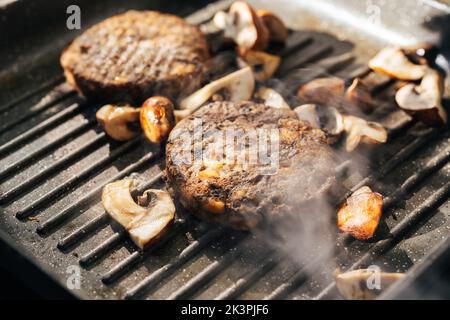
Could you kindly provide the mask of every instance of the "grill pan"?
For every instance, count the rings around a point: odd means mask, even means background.
[[[71,297],[93,299],[330,299],[339,298],[331,276],[336,267],[346,270],[377,264],[384,270],[404,272],[420,268],[430,255],[446,252],[450,230],[448,199],[450,192],[449,174],[450,138],[447,130],[429,128],[414,122],[394,106],[395,81],[371,72],[367,67],[367,60],[385,45],[430,41],[444,44],[447,36],[445,29],[450,8],[445,3],[428,0],[414,2],[341,0],[337,1],[248,1],[257,8],[265,8],[278,13],[292,30],[286,46],[279,53],[284,58],[277,77],[287,82],[292,71],[296,70],[303,81],[327,74],[349,79],[360,75],[372,88],[380,109],[371,116],[389,129],[389,143],[374,148],[371,154],[357,153],[336,170],[346,175],[345,186],[350,189],[356,185],[368,184],[386,197],[384,215],[375,241],[361,243],[339,233],[336,243],[336,251],[332,258],[318,266],[313,263],[298,263],[285,254],[275,254],[253,235],[208,226],[189,216],[177,222],[168,234],[149,250],[141,254],[123,231],[112,223],[101,207],[100,192],[105,183],[132,175],[142,181],[142,187],[163,187],[161,176],[163,150],[151,146],[140,137],[125,143],[112,142],[95,124],[96,106],[76,95],[64,81],[58,59],[62,49],[81,31],[67,31],[65,9],[70,3],[81,6],[83,29],[109,16],[132,8],[160,10],[177,14],[196,24],[208,21],[216,11],[226,9],[232,1],[221,1],[206,5],[207,1],[174,2],[152,1],[59,1],[50,5],[45,1],[14,1],[0,10],[0,113],[0,198],[1,206],[0,225],[1,251],[7,256],[0,263],[40,294],[50,297]],[[81,269],[81,288],[70,290],[67,285],[72,265]],[[438,62],[441,68],[447,69],[448,48],[442,44],[442,53]],[[391,291],[389,298],[401,297],[403,290]]]

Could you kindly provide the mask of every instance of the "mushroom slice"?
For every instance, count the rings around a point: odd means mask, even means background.
[[[258,91],[257,93],[257,97],[263,100],[265,105],[275,108],[286,109],[290,109],[289,105],[288,105],[284,99],[281,94],[280,94],[276,91],[274,89],[265,87],[261,87]]]
[[[429,69],[418,86],[411,84],[407,84],[398,90],[395,97],[397,103],[401,109],[427,124],[434,125],[441,125],[447,123],[447,115],[441,103],[443,87],[443,80],[439,73],[435,70]]]
[[[418,80],[422,78],[425,74],[427,67],[423,65],[418,65],[414,64],[409,60],[404,52],[401,48],[397,47],[389,47],[383,49],[374,57],[369,61],[369,67],[374,70],[381,73],[387,74],[388,76],[402,80]]]
[[[153,143],[161,143],[167,138],[175,123],[174,114],[174,107],[172,103],[168,98],[160,96],[156,96],[148,99],[143,103],[140,112],[140,123],[146,137]]]
[[[131,191],[136,186],[136,179],[123,179],[106,185],[103,189],[102,198],[102,203],[106,211],[111,217],[125,228],[129,233],[132,240],[138,247],[142,249],[160,237],[167,229],[169,225],[173,222],[175,215],[175,206],[169,194],[165,191],[153,189],[146,190],[139,199],[139,205],[135,202],[131,195]]]
[[[224,31],[224,35],[227,37],[232,38],[238,47],[238,51],[243,54],[249,50],[263,50],[267,48],[269,40],[269,31],[250,5],[242,1],[236,1],[230,7]]]
[[[273,76],[277,69],[280,63],[280,57],[273,55],[260,51],[247,51],[242,57],[246,64],[252,67],[256,80],[262,81],[267,79]]]
[[[284,43],[288,36],[288,29],[280,18],[272,12],[267,10],[261,9],[263,10],[257,10],[257,14],[267,28],[269,32],[269,40],[271,41]]]
[[[371,300],[375,298],[397,281],[403,279],[405,275],[404,273],[390,273],[378,271],[377,269],[359,269],[343,273],[336,272],[334,276],[336,286],[343,297],[349,300]]]
[[[181,101],[180,105],[181,109],[185,109],[184,113],[178,115],[186,116],[193,112],[209,99],[216,93],[222,90],[226,90],[229,96],[228,100],[235,102],[239,102],[249,100],[253,94],[255,83],[254,75],[250,67],[246,67],[208,84]]]
[[[380,124],[376,122],[367,121],[361,118],[353,116],[347,115],[343,115],[344,130],[347,134],[346,145],[346,150],[349,152],[353,151],[360,143],[373,144],[385,143],[387,140],[387,132],[384,127]]]
[[[218,29],[223,30],[226,28],[228,19],[228,15],[226,12],[222,11],[218,11],[214,16],[213,19],[213,23]]]
[[[350,234],[358,240],[367,240],[372,237],[379,223],[380,218],[382,214],[383,200],[381,194],[374,192],[368,187],[364,186],[354,192],[340,208],[337,214],[337,221],[339,229]]]
[[[344,128],[343,123],[343,117],[335,108],[331,107],[325,107],[320,105],[310,104],[305,104],[295,108],[294,111],[296,112],[299,119],[309,122],[312,127],[321,129],[327,133],[333,136],[337,136],[342,133]]]
[[[302,101],[307,103],[311,103],[329,106],[335,104],[337,99],[341,100],[344,93],[345,87],[345,83],[342,79],[335,77],[326,77],[322,78],[318,78],[310,81],[300,87],[297,93],[297,97]]]
[[[367,86],[363,83],[361,79],[355,78],[349,88],[347,88],[345,95],[346,100],[355,105],[364,112],[368,113],[369,112],[373,111],[374,107],[374,103],[370,91]]]
[[[138,135],[138,130],[133,128],[133,124],[138,122],[139,116],[139,109],[132,107],[128,105],[113,105],[109,104],[102,107],[97,111],[96,116],[97,120],[103,128],[108,135],[112,138],[119,141],[124,141],[129,140],[133,138]]]

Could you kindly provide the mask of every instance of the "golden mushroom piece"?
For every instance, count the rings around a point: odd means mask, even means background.
[[[368,187],[364,186],[354,192],[339,209],[337,216],[338,225],[339,229],[351,235],[359,240],[368,240],[373,236],[378,225],[382,214],[383,200],[381,194],[374,192]]]
[[[115,105],[109,104],[102,107],[97,111],[96,116],[97,120],[104,129],[107,134],[112,138],[119,141],[124,141],[129,140],[133,138],[138,135],[139,131],[135,128],[133,126],[139,118],[139,109],[132,107],[128,105]]]
[[[397,47],[389,47],[383,49],[374,57],[369,61],[369,67],[374,70],[400,80],[405,80],[409,81],[414,80],[420,80],[425,74],[427,66],[423,65],[419,65],[415,64],[410,61],[405,53],[401,48]]]
[[[280,61],[280,57],[273,55],[260,51],[249,51],[242,55],[242,59],[244,60],[247,65],[251,66],[255,76],[255,79],[261,81],[266,80],[273,76],[278,68]]]
[[[150,142],[155,143],[162,143],[168,136],[175,124],[174,111],[174,107],[172,103],[168,98],[160,96],[156,96],[148,99],[142,104],[140,111],[140,123],[145,135]]]
[[[346,143],[345,145],[348,152],[355,150],[357,146],[361,143],[370,144],[374,144],[385,143],[387,140],[387,132],[385,128],[380,124],[376,122],[371,121],[367,121],[361,118],[353,116],[347,115],[343,115],[343,120],[344,130],[347,134]]]

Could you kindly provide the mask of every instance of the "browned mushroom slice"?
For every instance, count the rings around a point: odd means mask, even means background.
[[[437,71],[429,69],[418,86],[413,84],[407,84],[398,90],[395,97],[396,101],[400,108],[426,124],[435,125],[441,125],[447,123],[447,115],[441,103],[443,87],[443,79]]]
[[[255,76],[255,79],[261,81],[265,80],[273,76],[277,69],[280,63],[280,57],[273,55],[260,51],[249,51],[242,55],[243,59],[247,65],[251,66]]]
[[[344,93],[345,87],[345,83],[342,79],[335,77],[325,77],[323,78],[318,78],[310,81],[300,87],[297,93],[297,97],[302,101],[306,103],[312,103],[321,105],[330,106],[336,104],[336,100],[341,100]]]
[[[147,139],[153,143],[161,143],[167,138],[175,123],[174,114],[174,107],[171,101],[165,97],[158,96],[147,99],[142,105],[140,113],[140,120],[141,126]]]
[[[236,1],[231,5],[226,22],[224,32],[225,36],[233,39],[237,45],[240,53],[243,54],[249,50],[263,50],[267,48],[269,40],[269,31],[250,5],[241,1]]]
[[[138,122],[139,118],[139,114],[140,110],[132,107],[128,105],[113,105],[109,104],[102,107],[97,111],[96,116],[97,120],[103,128],[108,135],[112,138],[119,141],[124,141],[129,140],[135,137],[140,132],[133,126]]]
[[[281,94],[280,94],[272,88],[263,87],[258,90],[258,91],[256,95],[258,98],[262,99],[265,105],[275,108],[279,108],[290,109],[289,105],[288,105],[284,99]]]
[[[425,74],[427,67],[423,65],[417,65],[411,62],[406,55],[402,49],[397,47],[390,47],[383,49],[374,57],[369,61],[369,67],[374,70],[381,73],[387,74],[388,76],[402,80],[418,80],[422,78]]]
[[[362,240],[367,240],[371,238],[375,232],[382,214],[383,200],[382,196],[378,193],[374,192],[368,187],[364,186],[353,193],[340,208],[337,215],[338,226],[340,230],[350,234],[357,239]]]
[[[310,104],[305,104],[295,108],[294,111],[296,112],[299,119],[309,122],[312,127],[321,129],[331,136],[338,136],[342,133],[344,128],[343,123],[343,117],[335,108],[331,107],[325,107],[320,105]]]
[[[345,94],[346,100],[355,105],[364,112],[368,113],[374,110],[374,102],[369,89],[359,78],[355,78],[349,88],[348,87]]]
[[[376,269],[359,269],[343,273],[336,272],[334,275],[336,286],[343,297],[349,300],[370,300],[374,299],[384,291],[389,288],[392,284],[401,279],[406,275],[402,273],[392,273],[382,272]]]
[[[239,102],[251,99],[254,90],[255,82],[253,73],[250,67],[246,67],[208,84],[181,101],[180,106],[187,115],[193,112],[214,95],[220,91],[225,90],[229,96],[228,99],[233,102]]]
[[[288,36],[288,29],[280,18],[272,12],[267,10],[261,9],[263,10],[257,10],[257,14],[261,19],[267,28],[269,32],[269,37],[270,41],[279,42],[284,43]]]
[[[345,145],[348,152],[352,151],[361,143],[370,144],[374,144],[385,143],[387,140],[387,132],[384,127],[380,124],[376,122],[367,121],[361,118],[356,117],[348,115],[343,116],[344,129],[347,134],[346,144]]]

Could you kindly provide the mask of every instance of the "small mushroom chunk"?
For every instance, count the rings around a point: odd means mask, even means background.
[[[213,19],[213,23],[218,29],[223,30],[225,29],[227,25],[228,15],[226,12],[222,11],[218,11],[214,16]]]
[[[229,38],[232,38],[238,47],[238,51],[242,54],[250,50],[263,50],[267,48],[269,41],[269,32],[267,28],[250,5],[242,1],[236,1],[231,6],[229,10],[224,31],[224,35]]]
[[[368,113],[374,110],[374,102],[371,95],[370,91],[367,86],[363,83],[361,79],[355,78],[352,83],[347,89],[345,93],[345,97],[347,101],[356,106],[364,112]]]
[[[139,109],[132,107],[128,105],[113,105],[109,104],[102,107],[97,111],[96,116],[97,120],[103,128],[108,135],[115,140],[122,141],[130,140],[131,139],[138,135],[139,131],[133,126],[138,122],[139,116]]]
[[[418,80],[422,78],[425,74],[427,66],[421,65],[417,65],[411,62],[406,55],[402,49],[398,47],[389,47],[383,49],[374,57],[369,61],[369,67],[376,71],[397,79],[410,81],[413,80]]]
[[[441,103],[443,88],[443,80],[440,74],[436,70],[429,69],[418,86],[413,84],[407,84],[398,90],[395,97],[396,101],[400,108],[409,114],[427,124],[432,125],[444,125],[447,121],[447,114]]]
[[[174,220],[175,216],[175,206],[169,194],[165,191],[153,189],[146,190],[141,197],[138,197],[138,205],[132,197],[131,193],[136,184],[136,179],[124,179],[106,185],[103,189],[102,198],[102,203],[107,213],[127,230],[132,240],[139,248],[143,249],[162,235]]]
[[[290,109],[289,105],[288,105],[284,99],[281,94],[280,94],[276,91],[274,89],[265,87],[261,87],[258,91],[257,93],[257,97],[263,100],[265,105],[275,108],[286,109]]]
[[[359,240],[367,240],[372,238],[379,223],[380,218],[382,214],[383,200],[381,194],[374,192],[368,187],[364,186],[354,192],[340,208],[337,214],[337,221],[339,229],[351,235]]]
[[[294,111],[296,112],[299,119],[309,122],[312,127],[321,129],[331,136],[337,136],[342,133],[344,128],[343,123],[343,117],[335,108],[331,107],[325,107],[321,105],[309,104],[305,104],[295,108]]]
[[[404,273],[392,273],[382,272],[376,269],[360,269],[342,273],[336,272],[334,275],[336,286],[343,297],[348,300],[373,300],[397,281],[403,279],[405,275]]]
[[[239,102],[251,99],[255,85],[255,81],[253,73],[250,67],[246,67],[208,84],[181,101],[180,106],[182,110],[178,110],[183,113],[178,112],[178,116],[184,117],[195,111],[198,108],[215,94],[224,90],[228,95],[227,100],[234,102]],[[177,111],[175,115],[177,118]]]
[[[261,9],[263,10],[257,10],[257,14],[267,28],[269,32],[269,41],[284,43],[288,36],[288,29],[280,18],[272,12],[267,10]]]
[[[174,112],[174,107],[172,103],[168,98],[160,96],[156,96],[148,99],[142,104],[140,115],[140,120],[141,126],[147,139],[153,143],[161,143],[167,138],[175,123]]]
[[[345,146],[347,151],[350,152],[354,150],[361,143],[370,144],[374,144],[385,143],[387,140],[387,132],[384,127],[380,124],[376,122],[367,121],[361,118],[353,116],[347,115],[343,115],[344,130],[347,134],[346,142]]]
[[[336,103],[336,99],[342,99],[345,89],[345,83],[342,79],[335,77],[325,77],[323,78],[318,78],[310,81],[300,87],[297,93],[297,97],[302,101],[306,103],[310,103],[323,105],[328,106],[332,105]]]
[[[246,64],[252,67],[256,80],[263,81],[268,79],[272,77],[278,68],[280,63],[280,57],[273,55],[260,51],[247,51],[242,57]]]

